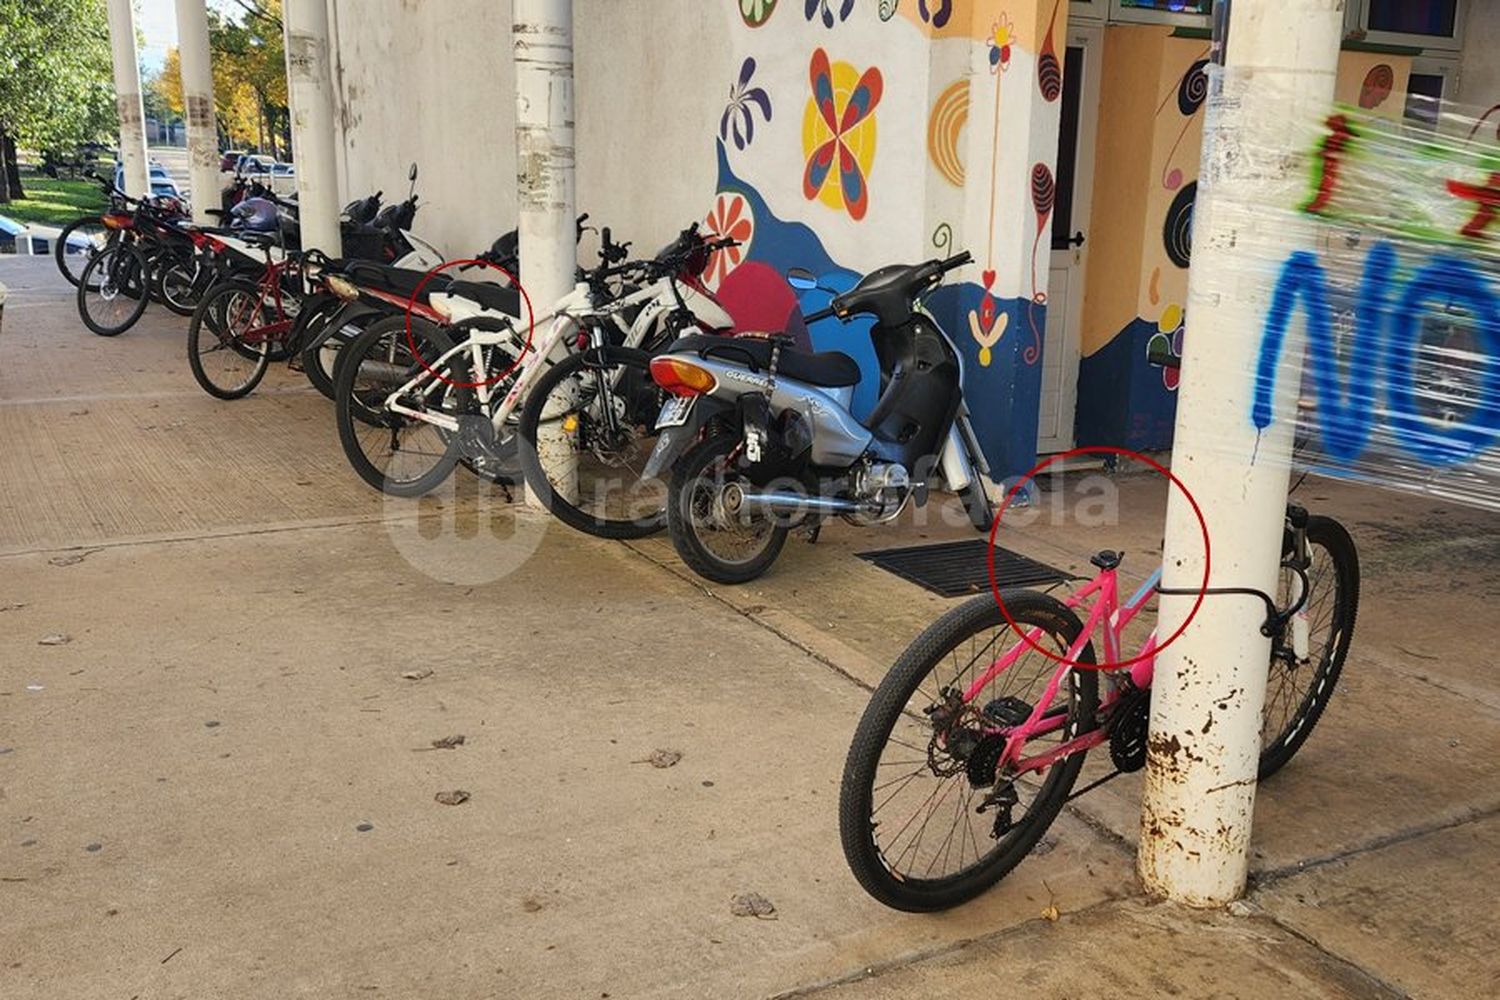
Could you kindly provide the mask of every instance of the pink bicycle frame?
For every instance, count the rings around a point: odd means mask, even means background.
[[[1031,757],[1020,756],[1028,739],[1056,731],[1067,724],[1067,715],[1047,711],[1065,679],[1073,669],[1109,670],[1122,659],[1121,639],[1124,630],[1151,598],[1162,574],[1159,567],[1122,607],[1119,603],[1117,569],[1103,569],[1093,580],[1063,601],[1070,608],[1078,608],[1091,597],[1098,596],[1077,639],[1071,644],[1026,721],[1008,730],[1001,726],[994,731],[1008,736],[998,766],[1003,771],[1009,764],[1014,775],[1041,770],[1073,754],[1101,744],[1107,736],[1105,730],[1098,728]],[[1024,639],[993,662],[963,693],[963,701],[970,705],[990,682],[1016,663],[1028,648],[1040,648],[1041,628],[1024,633]],[[1152,682],[1156,633],[1153,628],[1136,659],[1125,669],[1135,688],[1148,688]],[[1103,632],[1104,663],[1098,666],[1079,665],[1077,658],[1102,626]],[[1108,708],[1120,695],[1113,690],[1100,708]]]

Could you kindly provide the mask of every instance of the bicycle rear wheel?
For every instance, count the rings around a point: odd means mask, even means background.
[[[229,282],[220,285],[205,298],[194,312],[188,331],[188,360],[195,379],[205,391],[221,399],[236,399],[245,396],[258,385],[268,369],[273,339],[266,330],[276,321],[274,309],[267,310],[261,289],[250,283]]]
[[[656,442],[655,422],[665,395],[649,375],[649,353],[622,347],[605,347],[570,356],[547,371],[529,391],[518,429],[521,461],[528,487],[552,514],[571,527],[599,537],[617,539],[642,538],[660,531],[666,524],[666,482],[642,477],[642,469]],[[539,450],[539,437],[552,431],[547,447]]]
[[[1359,589],[1359,564],[1354,542],[1342,525],[1329,517],[1311,516],[1306,529],[1311,565],[1308,569],[1309,591],[1302,613],[1306,615],[1309,639],[1308,656],[1298,659],[1292,650],[1273,651],[1262,718],[1259,780],[1264,780],[1285,766],[1307,740],[1330,699],[1347,656],[1357,618]],[[1277,606],[1285,608],[1292,602],[1293,571],[1282,568]]]
[[[77,304],[81,320],[88,329],[100,336],[116,336],[126,331],[137,322],[146,309],[149,297],[147,290],[149,275],[143,255],[133,245],[117,242],[99,253],[85,266],[80,276],[77,292]]]
[[[96,215],[79,218],[63,228],[54,241],[53,253],[55,262],[63,277],[72,285],[76,287],[84,269],[93,258],[107,246],[114,231],[105,226],[102,217]]]
[[[433,324],[413,318],[408,341],[405,316],[392,316],[373,324],[341,352],[335,383],[336,421],[342,446],[352,467],[369,485],[393,496],[418,497],[440,485],[452,472],[460,457],[458,436],[424,420],[392,411],[385,405],[390,395],[424,371],[422,361],[432,364],[453,345],[446,334]],[[429,378],[400,401],[411,410],[458,416],[468,395],[440,380]],[[451,381],[468,381],[467,371],[454,371],[446,366],[438,370]],[[412,352],[411,344],[416,343],[421,360]]]
[[[879,902],[906,911],[931,911],[953,907],[983,892],[1015,867],[1037,843],[1063,806],[1085,760],[1080,751],[1041,771],[1009,780],[995,774],[1006,731],[1032,712],[1059,664],[1036,650],[1026,647],[1016,661],[966,702],[961,696],[993,662],[1022,641],[989,594],[972,599],[941,617],[910,645],[877,688],[857,727],[844,769],[839,808],[841,841],[846,859],[859,884]],[[1096,726],[1098,672],[1072,669],[1046,712],[1065,717],[1064,725],[1028,740],[1023,756],[1044,752]],[[1056,599],[1036,591],[1006,592],[1006,610],[1023,630],[1040,629],[1040,643],[1062,655],[1083,630],[1077,615]],[[1079,662],[1094,662],[1091,643],[1078,655]],[[988,798],[996,801],[981,814],[979,808]]]

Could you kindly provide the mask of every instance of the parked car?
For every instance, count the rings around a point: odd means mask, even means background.
[[[168,196],[180,199],[184,196],[163,166],[152,163],[149,167],[149,177],[153,196]],[[116,188],[124,190],[124,175],[123,166],[117,165],[114,182]]]
[[[255,180],[267,186],[276,194],[283,197],[290,195],[295,191],[295,174],[293,165],[278,162],[273,157],[262,154],[248,154],[241,157],[237,170],[238,174],[248,180]]]
[[[228,171],[233,171],[240,158],[247,154],[245,150],[227,150],[222,153],[219,168],[221,172]]]

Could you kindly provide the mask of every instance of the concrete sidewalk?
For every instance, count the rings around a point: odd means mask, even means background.
[[[384,501],[346,469],[326,401],[279,368],[251,398],[227,405],[200,393],[185,366],[185,321],[152,307],[138,328],[111,340],[87,333],[49,260],[0,261],[0,280],[11,288],[0,337],[0,927],[0,997],[899,997],[949,994],[1059,996],[1477,996],[1500,994],[1500,941],[1487,888],[1500,867],[1500,687],[1490,662],[1498,632],[1485,606],[1500,593],[1500,531],[1489,517],[1332,484],[1304,486],[1304,502],[1346,520],[1359,543],[1364,572],[1360,625],[1338,694],[1304,751],[1258,795],[1254,892],[1231,912],[1201,914],[1144,901],[1132,873],[1140,778],[1123,777],[1072,803],[1039,853],[976,903],[935,917],[898,914],[868,900],[846,872],[837,840],[836,797],[844,753],[871,686],[914,635],[951,604],[851,556],[852,552],[970,534],[948,527],[829,528],[816,546],[793,542],[770,575],[744,588],[708,588],[679,565],[666,539],[610,545],[503,505],[499,492],[463,479],[450,495],[424,503]],[[1121,526],[1033,525],[1004,544],[1056,565],[1081,565],[1096,547],[1125,548],[1128,570],[1144,575],[1157,545],[1163,492],[1146,477],[1119,478]],[[529,557],[464,583],[465,554],[497,540]],[[730,897],[751,891],[772,900],[775,919],[732,916]],[[653,750],[681,752],[675,767],[653,767]],[[456,807],[433,798],[458,789],[471,796]]]

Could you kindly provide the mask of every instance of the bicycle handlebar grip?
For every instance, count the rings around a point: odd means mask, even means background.
[[[972,262],[973,258],[972,254],[969,250],[965,250],[942,261],[942,269],[946,271]]]
[[[804,323],[809,324],[833,317],[836,312],[830,307],[803,316]]]

